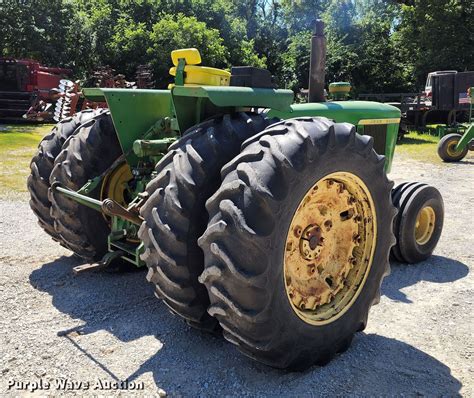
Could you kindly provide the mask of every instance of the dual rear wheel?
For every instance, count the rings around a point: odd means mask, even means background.
[[[282,122],[271,125],[260,116],[240,114],[207,121],[177,143],[157,167],[158,175],[146,188],[152,194],[140,213],[145,220],[139,234],[146,247],[144,258],[149,268],[148,278],[156,286],[156,292],[172,311],[183,317],[193,326],[206,329],[222,327],[224,336],[246,355],[275,367],[301,369],[315,363],[323,364],[348,347],[354,333],[365,327],[370,306],[379,300],[381,279],[388,271],[388,255],[394,239],[390,228],[395,212],[390,200],[391,185],[384,172],[384,159],[373,151],[371,138],[356,135],[353,126],[312,118]]]
[[[214,118],[196,126],[174,145],[156,168],[156,177],[146,186],[150,197],[140,211],[144,221],[137,235],[146,246],[143,258],[149,269],[147,278],[154,285],[156,293],[172,311],[185,319],[191,326],[212,331],[222,328],[225,338],[237,346],[241,352],[264,363],[281,368],[303,369],[315,363],[323,364],[350,345],[354,333],[365,328],[370,307],[379,300],[381,280],[389,271],[388,254],[395,241],[391,227],[396,212],[390,197],[393,183],[389,182],[384,171],[384,158],[376,154],[370,137],[357,135],[352,125],[335,123],[323,118],[301,118],[273,124],[261,115],[240,113]],[[48,180],[76,190],[97,175],[106,174],[105,182],[97,192],[97,197],[115,195],[117,200],[124,195],[123,187],[127,182],[127,169],[116,162],[122,154],[108,113],[100,113],[78,128],[56,158]],[[104,253],[109,224],[102,215],[50,191],[50,228],[58,240],[85,259],[96,259]],[[430,216],[426,211],[419,221],[423,225]]]
[[[39,144],[38,152],[31,161],[31,173],[28,179],[28,188],[30,192],[30,206],[37,216],[40,226],[55,240],[85,260],[90,261],[100,260],[107,251],[107,237],[110,232],[110,221],[100,213],[62,195],[51,189],[52,184],[57,184],[75,191],[79,190],[90,180],[98,176],[104,176],[103,182],[89,195],[96,199],[112,198],[124,205],[126,201],[124,196],[126,184],[131,178],[130,170],[124,162],[120,162],[122,152],[108,109],[82,111],[60,122]]]

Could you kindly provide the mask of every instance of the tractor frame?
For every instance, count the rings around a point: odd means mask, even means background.
[[[400,118],[400,112],[397,108],[384,104],[366,101],[340,101],[317,103],[293,104],[294,96],[292,90],[223,86],[181,86],[176,84],[169,90],[134,90],[110,88],[84,88],[83,92],[86,98],[95,102],[107,102],[121,147],[126,161],[137,183],[134,192],[135,198],[126,209],[112,203],[95,199],[95,194],[105,175],[98,176],[89,181],[76,192],[56,185],[53,188],[81,204],[102,212],[112,219],[108,245],[109,252],[100,263],[95,263],[90,267],[100,267],[108,265],[112,259],[120,257],[137,266],[145,265],[140,258],[144,246],[140,243],[133,245],[123,243],[124,229],[137,229],[139,225],[138,210],[147,198],[143,196],[146,184],[152,179],[154,166],[167,152],[171,144],[192,131],[192,127],[217,114],[254,110],[265,113],[269,117],[284,119],[319,116],[355,125],[359,134],[371,135],[374,139],[374,147],[378,153],[386,156],[385,170],[389,172],[393,160]]]

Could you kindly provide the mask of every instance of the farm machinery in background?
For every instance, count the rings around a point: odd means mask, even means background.
[[[248,357],[277,368],[304,369],[313,364],[323,364],[349,347],[355,333],[365,328],[370,307],[379,301],[382,279],[388,274],[390,253],[401,262],[414,263],[428,259],[435,248],[442,231],[444,213],[441,195],[435,188],[422,183],[403,183],[394,188],[387,176],[393,162],[401,111],[387,104],[361,101],[326,101],[324,96],[326,43],[321,20],[317,22],[312,37],[308,102],[295,104],[293,91],[275,88],[269,71],[251,67],[233,67],[230,72],[200,65],[202,59],[197,49],[174,50],[171,55],[174,84],[166,90],[84,87],[84,97],[95,102],[107,102],[108,109],[85,110],[58,124],[42,142],[32,160],[28,186],[31,196],[30,205],[41,226],[54,240],[83,258],[85,264],[75,267],[76,273],[100,269],[120,261],[148,269],[147,280],[152,283],[157,297],[192,327],[222,334]],[[342,95],[347,86],[330,86],[331,95]]]
[[[55,106],[53,119],[57,122],[78,112],[87,109],[107,108],[107,102],[97,102],[91,101],[83,96],[79,85],[79,81],[75,82],[67,80],[61,80],[59,87],[52,95],[52,99],[56,101]],[[151,89],[154,85],[151,69],[148,65],[139,65],[136,74],[136,81],[132,82],[126,80],[125,75],[121,74],[116,74],[114,69],[108,66],[102,67],[95,71],[92,78],[87,83],[88,85],[102,88]]]
[[[474,112],[473,108],[474,104],[474,87],[470,87],[467,91],[467,97],[469,101],[469,112],[468,123],[460,123],[448,130],[447,134],[444,134],[438,144],[438,154],[443,161],[448,162],[454,162],[462,160],[467,155],[468,151],[474,151]]]
[[[78,112],[87,109],[107,108],[107,102],[97,102],[91,101],[83,96],[78,82],[74,82],[67,80],[61,80],[58,90],[55,90],[53,99],[56,100],[53,119],[57,122]],[[136,81],[132,82],[126,80],[125,75],[121,74],[115,74],[115,70],[108,66],[102,67],[95,71],[92,78],[86,83],[91,86],[105,88],[146,89],[151,89],[154,85],[152,73],[149,65],[139,65],[136,74]]]
[[[43,66],[37,61],[24,59],[0,58],[0,120],[5,121],[11,121],[22,120],[23,116],[33,109],[37,109],[36,113],[47,111],[47,106],[50,90],[59,86],[60,80],[72,76],[72,71],[68,69],[47,67]],[[45,113],[38,115],[38,119],[43,120],[49,113]]]
[[[74,114],[79,111],[86,109],[93,109],[106,106],[106,103],[95,103],[86,99],[81,93],[80,82],[69,80],[73,72],[69,69],[45,67],[32,60],[21,60],[6,58],[0,58],[0,121],[19,121],[38,122],[59,121]],[[126,88],[130,89],[139,88],[152,88],[154,83],[149,65],[140,65],[137,69],[135,82],[128,82],[123,74],[116,74],[114,70],[108,66],[99,68],[87,82],[88,86],[108,88]]]
[[[474,86],[474,71],[459,72],[451,70],[432,72],[428,74],[424,92],[420,93],[397,93],[375,94],[360,94],[357,99],[377,101],[390,104],[397,107],[401,110],[400,137],[411,131],[421,132],[426,131],[441,137],[454,131],[459,127],[463,129],[462,123],[469,122],[469,98],[467,94],[468,87]]]

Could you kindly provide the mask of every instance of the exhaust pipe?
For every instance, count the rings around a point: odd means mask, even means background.
[[[325,78],[326,45],[326,38],[324,32],[324,22],[318,18],[315,22],[313,34],[311,40],[310,70],[309,75],[309,79],[308,102],[324,102],[325,100],[324,94]]]

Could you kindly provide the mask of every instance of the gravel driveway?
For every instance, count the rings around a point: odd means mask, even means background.
[[[393,263],[391,275],[384,281],[382,301],[371,312],[367,329],[357,335],[350,349],[323,368],[314,367],[303,373],[289,373],[275,370],[248,360],[222,339],[197,332],[169,313],[164,305],[155,299],[143,271],[90,273],[74,276],[71,269],[80,262],[47,237],[37,225],[24,196],[0,200],[0,260],[2,271],[0,278],[1,313],[0,318],[0,395],[20,395],[35,387],[31,382],[43,382],[39,395],[80,394],[199,396],[315,396],[339,395],[370,396],[416,395],[474,396],[473,352],[474,338],[473,309],[474,225],[474,158],[471,154],[463,163],[448,165],[439,163],[427,164],[397,156],[391,176],[397,183],[407,180],[418,180],[432,184],[440,190],[445,200],[446,219],[443,235],[434,256],[426,262],[412,266]],[[107,383],[124,380],[130,381],[128,391],[115,391],[115,385]],[[110,391],[95,391],[96,386],[111,387]],[[59,391],[57,381],[67,380]]]

